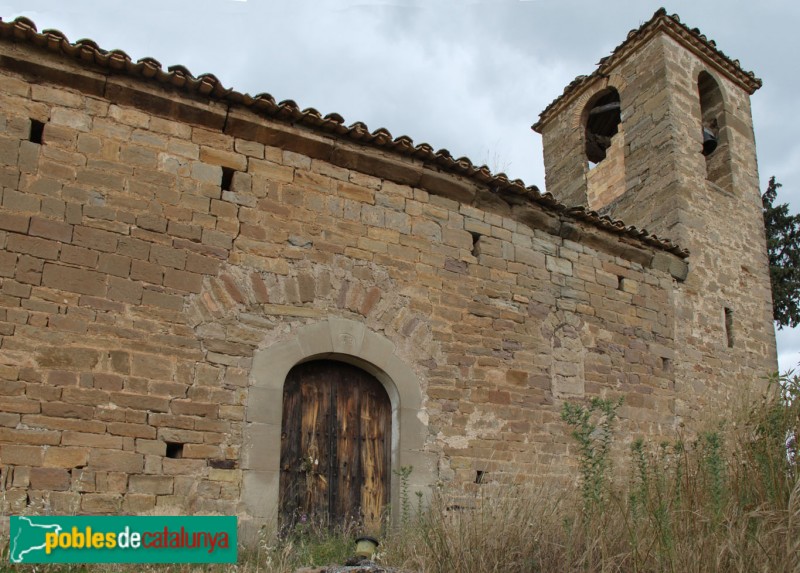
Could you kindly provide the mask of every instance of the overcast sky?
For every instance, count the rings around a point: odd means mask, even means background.
[[[88,36],[105,49],[123,48],[134,60],[151,55],[165,67],[180,63],[196,74],[212,72],[228,87],[253,94],[268,92],[278,100],[293,99],[301,106],[342,114],[348,124],[362,120],[372,130],[385,126],[395,137],[403,134],[470,159],[545,189],[540,138],[529,129],[540,113],[575,76],[592,72],[597,61],[625,39],[627,32],[647,21],[664,2],[645,0],[607,0],[603,2],[561,0],[0,0],[0,15],[6,21],[25,14],[41,29],[57,28],[72,41]],[[674,0],[664,7],[717,42],[719,48],[765,82],[752,98],[762,190],[771,174],[784,185],[779,199],[800,209],[800,113],[796,105],[800,82],[796,60],[800,50],[800,3],[795,0]],[[778,332],[780,369],[794,368],[800,361],[800,329]]]

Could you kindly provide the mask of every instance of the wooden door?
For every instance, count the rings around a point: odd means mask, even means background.
[[[281,445],[280,512],[282,527],[286,528],[302,522],[314,522],[332,526],[356,521],[371,529],[379,528],[383,512],[389,501],[391,437],[391,405],[384,387],[370,374],[349,364],[328,360],[319,360],[298,365],[289,372],[284,387]]]

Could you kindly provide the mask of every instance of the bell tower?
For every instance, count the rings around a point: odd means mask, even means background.
[[[719,50],[714,42],[662,9],[638,29],[633,31],[590,75],[577,77],[541,115],[533,129],[543,136],[547,191],[569,206],[581,206],[671,240],[690,251],[688,277],[675,285],[675,357],[676,414],[695,418],[703,407],[729,404],[743,384],[761,379],[777,368],[769,275],[750,102],[750,97],[761,85],[761,81]]]

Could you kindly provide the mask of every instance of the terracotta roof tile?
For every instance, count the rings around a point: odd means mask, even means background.
[[[667,240],[599,215],[582,207],[570,208],[560,203],[549,193],[541,193],[536,186],[527,186],[519,179],[510,180],[505,173],[493,174],[486,165],[477,166],[464,156],[455,160],[447,149],[435,151],[428,143],[415,144],[409,136],[394,137],[386,128],[380,128],[371,132],[366,124],[358,121],[346,127],[344,118],[335,112],[323,116],[314,108],[301,109],[293,100],[285,100],[279,103],[268,93],[261,93],[254,96],[224,87],[217,77],[212,74],[193,75],[186,67],[180,65],[170,66],[166,71],[156,59],[145,57],[135,62],[122,50],[107,51],[101,48],[92,40],[84,39],[71,43],[61,31],[49,29],[38,33],[35,23],[24,17],[20,17],[11,22],[0,21],[0,40],[29,43],[49,51],[108,71],[170,86],[195,96],[199,95],[233,105],[243,106],[260,115],[299,125],[408,157],[420,160],[443,171],[463,176],[484,185],[509,203],[529,202],[536,203],[551,211],[633,239],[684,258],[688,257],[689,252]]]
[[[597,78],[607,76],[612,68],[627,54],[661,29],[713,64],[718,70],[726,75],[751,95],[762,86],[762,81],[751,72],[742,69],[738,60],[732,59],[716,47],[716,43],[705,36],[696,28],[691,29],[681,22],[677,14],[668,15],[664,7],[656,11],[651,19],[637,29],[631,30],[624,41],[614,49],[610,55],[601,59],[596,70],[591,75],[579,75],[563,90],[562,94],[552,101],[540,115],[539,119],[531,128],[538,132],[544,123],[571,100],[579,91]]]

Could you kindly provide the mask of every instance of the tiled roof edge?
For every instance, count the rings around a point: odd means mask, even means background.
[[[598,228],[631,238],[642,243],[684,258],[689,257],[689,252],[668,240],[581,207],[568,207],[560,203],[549,193],[543,193],[535,186],[526,186],[521,179],[510,180],[505,173],[493,174],[486,165],[476,166],[466,157],[454,158],[446,148],[435,152],[427,143],[415,144],[411,138],[404,135],[394,138],[386,128],[380,128],[372,132],[363,122],[357,122],[345,127],[343,116],[333,113],[323,116],[313,108],[301,109],[293,100],[286,100],[278,103],[269,93],[263,93],[253,96],[227,88],[212,74],[194,75],[182,65],[171,66],[165,71],[156,59],[145,57],[135,62],[122,50],[103,50],[93,40],[83,39],[70,43],[66,35],[57,30],[49,29],[39,33],[34,22],[22,16],[11,22],[5,22],[0,17],[0,39],[32,44],[38,47],[78,61],[85,66],[95,66],[116,73],[176,88],[189,94],[247,108],[258,114],[284,122],[301,125],[319,132],[336,135],[362,145],[369,146],[419,160],[446,172],[465,177],[486,186],[501,197],[520,197],[540,205],[545,209],[576,220],[584,221]]]
[[[668,15],[664,7],[656,11],[651,19],[637,29],[631,30],[624,41],[614,49],[610,55],[603,58],[598,62],[598,66],[592,74],[579,76],[566,86],[561,95],[552,101],[541,113],[538,120],[531,128],[539,132],[542,126],[559,110],[566,105],[586,86],[599,77],[604,77],[622,58],[648,39],[659,30],[663,30],[695,51],[699,56],[704,57],[714,63],[717,68],[751,95],[762,86],[762,80],[756,77],[753,72],[743,70],[738,60],[732,59],[716,47],[716,43],[705,36],[696,28],[691,29],[682,22],[677,14]]]

